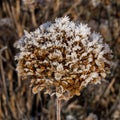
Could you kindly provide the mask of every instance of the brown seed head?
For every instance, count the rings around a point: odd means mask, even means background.
[[[55,22],[50,22],[43,24],[37,29],[33,32],[27,33],[29,32],[25,31],[25,36],[17,43],[17,47],[20,49],[20,53],[16,58],[18,61],[17,70],[19,75],[23,77],[31,77],[31,85],[33,93],[37,93],[39,91],[44,90],[46,93],[51,95],[56,94],[57,97],[63,99],[68,99],[75,95],[80,95],[81,89],[85,87],[90,83],[100,83],[102,79],[106,77],[106,73],[108,72],[111,65],[111,51],[108,45],[104,43],[102,37],[98,33],[92,32],[89,27],[85,24],[77,24],[71,21],[70,22],[68,17],[61,18],[55,19]]]

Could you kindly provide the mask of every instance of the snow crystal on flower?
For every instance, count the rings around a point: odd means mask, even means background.
[[[89,75],[93,78],[97,78],[98,77],[98,73],[97,72],[93,72]]]
[[[62,74],[60,73],[55,73],[55,78],[56,80],[60,80],[62,76]]]
[[[60,63],[57,67],[57,71],[62,71],[63,69],[63,65],[61,64]]]
[[[66,16],[61,18],[57,18],[56,17],[55,22],[59,24],[61,23],[62,24],[68,22],[69,22],[69,18],[70,17]]]

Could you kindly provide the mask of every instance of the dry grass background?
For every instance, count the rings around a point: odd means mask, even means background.
[[[120,66],[120,5],[120,0],[1,0],[0,3],[0,120],[51,120],[55,120],[55,98],[43,94],[42,92],[36,95],[33,95],[29,86],[29,81],[22,81],[17,75],[16,70],[16,62],[13,58],[18,51],[14,48],[14,44],[23,34],[24,29],[31,31],[38,27],[41,24],[47,21],[51,21],[58,17],[69,15],[72,21],[80,21],[89,25],[94,30],[99,32],[103,35],[104,39],[111,47],[113,51],[115,64],[111,72],[107,78],[103,81],[101,85],[93,86],[95,85],[90,85],[82,91],[82,94],[78,97],[74,97],[66,102],[62,101],[62,120],[120,120]]]

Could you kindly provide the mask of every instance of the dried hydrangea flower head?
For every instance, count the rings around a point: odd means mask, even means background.
[[[92,32],[89,27],[85,24],[81,24],[75,23],[69,20],[69,17],[65,16],[67,17],[58,18],[53,22],[48,22],[44,24],[40,25],[40,27],[33,32],[27,33],[29,32],[25,31],[25,36],[20,39],[16,47],[20,49],[19,55],[15,57],[18,61],[17,70],[20,76],[31,79],[31,85],[33,93],[37,93],[39,91],[44,90],[46,93],[51,95],[56,94],[57,97],[63,99],[68,99],[75,95],[80,95],[81,89],[85,87],[90,83],[100,83],[102,79],[106,77],[106,73],[108,72],[111,65],[111,51],[108,45],[104,43],[102,37],[98,33]]]

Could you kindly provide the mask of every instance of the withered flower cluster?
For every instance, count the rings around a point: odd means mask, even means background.
[[[18,61],[17,68],[18,74],[24,78],[28,78],[31,79],[31,85],[33,93],[37,93],[37,92],[42,90],[46,93],[51,95],[55,94],[58,98],[63,99],[68,99],[75,95],[80,95],[81,89],[85,87],[90,83],[100,83],[102,79],[106,78],[106,73],[108,73],[111,65],[111,57],[112,59],[111,51],[108,45],[104,43],[102,37],[98,33],[92,32],[89,27],[85,24],[75,23],[69,20],[69,17],[65,16],[65,17],[55,19],[55,22],[48,22],[44,24],[40,25],[40,27],[33,32],[27,33],[29,32],[25,31],[25,36],[21,38],[17,44],[17,48],[21,49],[20,50],[20,54],[15,57]]]

